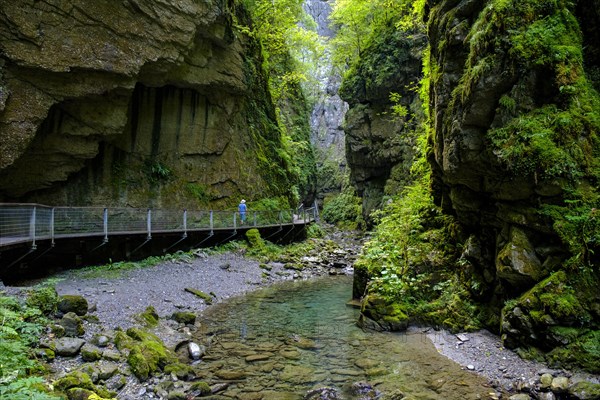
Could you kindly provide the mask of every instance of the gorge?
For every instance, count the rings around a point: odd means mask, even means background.
[[[318,199],[326,216],[335,214],[374,231],[354,264],[353,297],[362,299],[360,326],[381,331],[406,329],[409,324],[422,324],[455,332],[489,329],[523,357],[546,362],[549,366],[600,373],[599,167],[600,97],[600,2],[596,0],[530,0],[308,1],[211,1],[149,2],[144,0],[82,2],[24,0],[0,5],[0,201],[74,205],[233,209],[242,196],[258,207],[295,206]]]

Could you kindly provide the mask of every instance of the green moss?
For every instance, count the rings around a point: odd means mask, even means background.
[[[56,312],[59,299],[56,289],[52,286],[39,286],[29,291],[26,301],[27,305],[38,309],[46,315],[51,315]]]
[[[136,318],[139,322],[143,323],[145,326],[149,327],[153,327],[158,325],[158,321],[159,317],[154,307],[152,306],[148,306],[143,313],[137,315]]]
[[[208,294],[200,290],[192,288],[185,288],[184,290],[195,295],[196,296],[204,300],[206,304],[210,305],[211,303],[212,305],[213,298]]]
[[[178,311],[179,312],[174,312],[171,317],[171,318],[179,323],[182,323],[188,325],[192,325],[195,323],[196,319],[196,315],[192,312],[188,312]]]
[[[189,365],[178,362],[174,362],[176,363],[169,364],[165,366],[163,371],[167,374],[174,374],[178,379],[182,379],[184,380],[195,375],[194,369]]]
[[[207,383],[203,381],[197,381],[199,382],[194,382],[191,387],[192,392],[193,391],[199,391],[201,396],[206,395],[211,393],[211,389],[208,383]]]
[[[69,389],[74,387],[87,389],[93,391],[95,391],[96,388],[91,379],[89,375],[80,371],[74,371],[63,377],[54,382],[54,387],[60,391],[65,392]]]
[[[146,359],[140,348],[136,346],[131,350],[127,359],[133,373],[139,380],[143,381],[147,380],[151,372],[150,365]]]

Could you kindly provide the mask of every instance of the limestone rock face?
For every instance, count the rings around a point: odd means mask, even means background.
[[[93,203],[147,205],[149,197],[155,205],[189,204],[199,200],[220,200],[246,192],[246,197],[268,186],[256,160],[257,134],[276,143],[275,116],[260,65],[260,56],[255,43],[233,30],[233,17],[243,20],[247,18],[232,2],[193,1],[161,2],[139,0],[86,2],[81,0],[43,2],[25,0],[17,2],[2,2],[0,21],[0,200],[32,200],[52,203],[87,204]]]
[[[427,42],[425,35],[408,35],[390,31],[381,35],[386,38],[365,52],[366,56],[353,69],[349,78],[345,79],[340,90],[340,95],[350,106],[345,118],[346,150],[347,162],[351,172],[351,178],[359,194],[363,199],[363,213],[367,216],[374,209],[380,206],[386,184],[400,186],[408,181],[408,172],[412,158],[413,141],[409,134],[415,128],[411,116],[401,117],[392,114],[392,106],[397,104],[389,99],[392,92],[403,94],[397,103],[405,108],[411,113],[419,113],[418,96],[405,88],[418,81],[421,73],[421,53]]]
[[[532,154],[508,162],[506,152],[518,150],[519,142],[505,144],[504,150],[494,143],[493,133],[515,123],[519,115],[531,115],[545,107],[567,108],[568,98],[561,95],[560,66],[531,61],[532,55],[521,55],[508,35],[513,34],[499,27],[495,37],[479,41],[493,25],[492,19],[509,21],[520,18],[517,11],[503,10],[492,1],[455,0],[430,0],[427,18],[431,52],[430,63],[435,72],[430,90],[430,109],[434,134],[430,159],[435,200],[449,213],[454,214],[467,229],[489,239],[483,252],[487,255],[486,263],[497,266],[498,276],[503,283],[523,289],[523,277],[528,276],[530,286],[545,276],[536,272],[540,266],[560,263],[566,252],[549,220],[540,210],[543,204],[562,204],[569,173],[556,173],[548,170],[562,168],[560,160],[549,158],[546,170],[533,166],[543,156]],[[599,64],[597,40],[600,17],[597,11],[592,11],[587,2],[579,2],[570,12],[576,13],[577,20],[560,21],[569,27],[561,35],[581,29],[588,71],[595,71]],[[554,18],[562,12],[540,9],[540,14],[527,21],[533,28],[547,11]],[[574,144],[593,147],[592,142],[583,144],[591,131],[581,135],[565,148]],[[530,47],[543,45],[530,41]],[[569,23],[580,24],[579,28],[573,28]]]

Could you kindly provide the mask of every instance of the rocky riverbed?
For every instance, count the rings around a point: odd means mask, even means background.
[[[84,331],[71,334],[76,343],[69,343],[76,349],[56,351],[62,345],[55,332],[50,332],[41,345],[55,350],[58,356],[49,364],[56,380],[83,367],[94,383],[117,393],[118,399],[186,399],[209,395],[216,399],[228,384],[235,384],[236,379],[225,377],[218,383],[212,382],[210,386],[194,385],[196,374],[193,368],[167,371],[151,374],[148,379],[137,379],[138,371],[131,371],[130,350],[119,345],[119,339],[127,329],[135,337],[136,328],[148,322],[140,318],[152,306],[152,313],[160,322],[150,330],[170,349],[177,350],[180,359],[193,366],[189,352],[193,335],[201,327],[174,316],[200,313],[212,304],[277,281],[307,279],[320,275],[352,274],[351,266],[360,247],[360,239],[351,235],[337,234],[326,248],[318,249],[291,262],[276,262],[264,263],[248,258],[240,251],[217,254],[210,254],[201,250],[187,258],[178,258],[156,266],[131,270],[117,277],[103,277],[85,278],[80,274],[69,272],[58,276],[56,287],[59,295],[79,295],[87,300],[89,313],[78,318]],[[465,369],[489,379],[489,399],[510,396],[515,399],[595,399],[600,398],[594,383],[600,383],[597,376],[548,369],[543,365],[523,360],[503,347],[498,337],[484,331],[457,335],[426,328],[410,328],[409,333],[426,333],[441,353],[461,365]],[[337,398],[329,390],[312,392],[311,398]],[[273,398],[257,393],[238,393],[239,398],[250,399]],[[382,394],[373,389],[361,398],[384,398]],[[19,293],[23,288],[10,287],[3,290],[13,294]],[[194,295],[189,288],[209,294],[204,298]],[[206,349],[201,342],[197,351],[203,353]]]

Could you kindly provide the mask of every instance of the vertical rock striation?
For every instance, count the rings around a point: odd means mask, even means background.
[[[248,17],[231,0],[156,2],[140,0],[82,2],[24,0],[2,3],[0,17],[0,193],[0,199],[73,204],[126,204],[144,206],[195,205],[199,202],[218,201],[229,202],[230,197],[286,194],[289,185],[285,164],[275,152],[280,140],[273,107],[262,70],[259,47],[250,39],[234,31],[234,19],[249,24]]]

